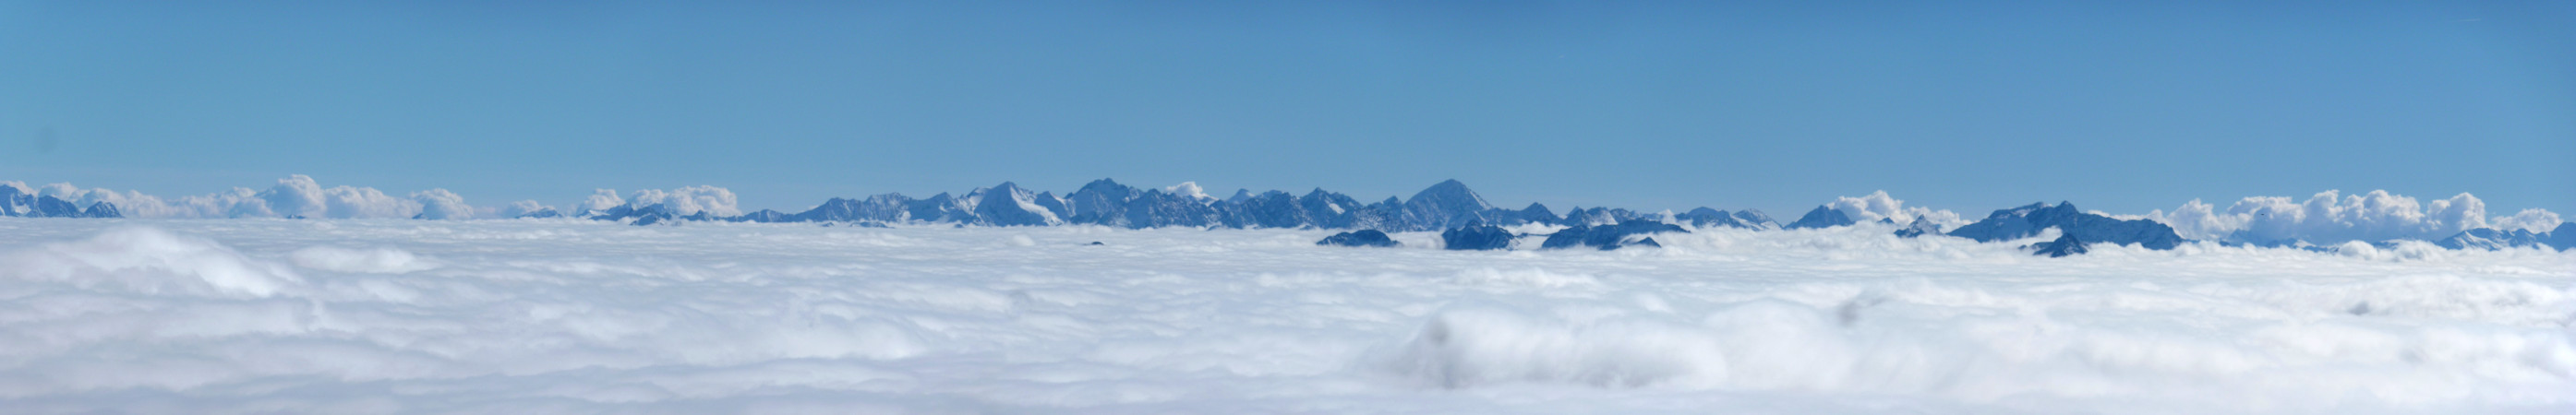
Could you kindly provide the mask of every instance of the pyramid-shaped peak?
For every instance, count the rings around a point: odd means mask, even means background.
[[[1407,203],[1412,204],[1425,204],[1433,206],[1440,210],[1457,212],[1480,211],[1493,208],[1487,202],[1461,182],[1453,178],[1436,184],[1414,195]]]

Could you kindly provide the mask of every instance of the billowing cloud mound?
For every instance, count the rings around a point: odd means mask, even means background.
[[[469,219],[473,217],[474,208],[466,204],[461,196],[444,189],[432,189],[427,191],[417,192],[411,195],[413,201],[422,207],[419,217],[426,219]]]
[[[546,205],[534,200],[521,200],[509,204],[502,207],[498,208],[496,217],[503,218],[512,218],[531,213],[547,210],[553,210],[555,207]]]
[[[21,182],[0,181],[0,185],[14,188],[21,193],[56,197],[83,206],[103,202],[117,206],[127,218],[224,218],[289,217],[349,219],[384,218],[388,219],[411,218],[457,220],[484,217],[507,218],[554,207],[533,201],[522,201],[499,207],[477,207],[467,203],[463,196],[445,189],[430,189],[399,196],[373,188],[346,186],[325,187],[309,175],[292,175],[265,189],[235,188],[217,193],[168,199],[138,192],[78,187],[66,182],[31,187]],[[614,189],[600,189],[574,206],[577,212],[602,211],[620,206],[643,207],[661,205],[678,215],[691,215],[703,212],[719,217],[741,215],[736,195],[728,189],[712,186],[693,186],[667,190],[647,189],[623,197]]]
[[[1162,189],[1167,193],[1188,197],[1196,200],[1207,201],[1215,199],[1206,193],[1203,187],[1193,181],[1187,181]]]
[[[736,203],[736,196],[727,189],[713,186],[691,186],[666,191],[653,189],[642,190],[635,193],[628,201],[631,206],[640,207],[662,205],[679,215],[690,215],[703,212],[716,216],[733,216],[742,214]],[[603,189],[602,194],[613,196],[615,191]]]
[[[32,189],[19,182],[0,182],[0,185],[19,188],[20,192],[54,197],[73,202],[77,205],[85,207],[95,203],[104,202],[118,206],[121,214],[130,217],[198,217],[191,210],[183,206],[176,206],[158,197],[133,191],[118,192],[106,189],[91,188],[87,189],[76,187],[68,183],[55,183]]]
[[[615,189],[596,189],[594,193],[576,205],[577,213],[588,215],[589,213],[608,210],[626,204],[626,200]]]
[[[1865,196],[1857,197],[1841,197],[1825,206],[1841,212],[1856,222],[1863,223],[1875,222],[1886,219],[1898,224],[1909,224],[1918,218],[1926,218],[1945,227],[1954,227],[1968,223],[1956,213],[1946,210],[1937,210],[1921,207],[1905,207],[1902,200],[1893,198],[1882,190]]]
[[[37,193],[72,201],[83,206],[98,202],[114,203],[126,216],[147,218],[301,217],[310,218],[409,218],[417,215],[438,219],[463,219],[472,217],[472,207],[464,203],[462,197],[442,189],[419,192],[406,197],[397,197],[373,188],[345,186],[323,187],[310,176],[293,175],[264,190],[237,188],[213,194],[166,199],[131,191],[121,192],[105,189],[77,187],[68,183],[53,183],[37,189]]]
[[[2247,197],[2222,210],[2195,199],[2169,213],[2157,210],[2147,217],[2172,226],[2186,238],[2268,243],[2302,240],[2318,245],[2331,245],[2348,241],[2381,241],[2397,239],[2437,240],[2466,230],[2493,226],[2544,232],[2560,223],[2557,214],[2538,209],[2529,209],[2510,217],[2487,218],[2484,203],[2468,193],[2425,203],[2381,190],[2346,196],[2332,190],[2318,193],[2302,202],[2288,197]]]
[[[2511,216],[2501,216],[2491,219],[2489,223],[2491,227],[2502,230],[2523,230],[2536,233],[2543,232],[2549,232],[2564,222],[2558,214],[2542,209],[2532,208],[2523,210]]]

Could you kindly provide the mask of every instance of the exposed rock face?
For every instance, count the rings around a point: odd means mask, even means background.
[[[94,218],[122,218],[121,210],[108,202],[94,202],[85,210],[72,201],[49,195],[38,195],[21,192],[17,187],[0,185],[0,216],[21,217]]]
[[[2062,202],[2054,207],[2041,203],[1995,211],[1987,218],[1952,231],[1947,234],[1986,242],[1990,242],[2023,238],[2039,234],[2043,229],[2056,228],[2066,235],[2088,242],[2105,242],[2124,245],[2135,244],[2151,249],[2168,250],[2178,246],[2182,240],[2170,226],[2148,220],[2122,220],[2079,211],[2070,203]]]
[[[1560,249],[1578,247],[1593,247],[1603,250],[1611,250],[1629,246],[1652,246],[1661,247],[1661,243],[1653,243],[1648,235],[1665,232],[1684,233],[1690,232],[1676,225],[1644,220],[1630,220],[1614,225],[1570,227],[1549,236],[1541,245],[1541,249]]]
[[[1318,222],[1299,202],[1297,198],[1284,191],[1269,191],[1257,195],[1241,194],[1215,205],[1223,219],[1223,225],[1232,228],[1284,228],[1315,227]]]
[[[1383,232],[1371,229],[1339,233],[1318,241],[1316,245],[1331,246],[1380,247],[1395,247],[1401,245]]]
[[[1595,207],[1591,208],[1578,208],[1569,211],[1565,217],[1557,223],[1568,226],[1593,226],[1612,225],[1629,221],[1646,219],[1645,215],[1627,209]]]
[[[83,217],[96,218],[119,218],[123,217],[120,210],[114,205],[107,202],[94,202],[91,206],[83,211]]]
[[[785,221],[800,222],[900,222],[910,217],[907,208],[914,200],[899,194],[889,193],[858,199],[833,198],[814,208],[790,216]]]
[[[1416,230],[1443,229],[1462,227],[1471,222],[1484,222],[1484,214],[1497,210],[1465,185],[1455,179],[1443,181],[1415,194],[1403,204],[1404,218]]]
[[[1452,250],[1502,250],[1510,248],[1515,237],[1512,233],[1499,227],[1477,223],[1472,223],[1462,227],[1448,230],[1442,233],[1443,249]]]
[[[911,201],[904,207],[908,220],[949,223],[963,223],[973,220],[973,207],[969,202],[960,199],[948,193],[942,192],[929,198]]]
[[[1821,205],[1808,212],[1798,220],[1785,226],[1784,229],[1797,229],[1826,228],[1853,225],[1857,222],[1840,211],[1829,207]]]

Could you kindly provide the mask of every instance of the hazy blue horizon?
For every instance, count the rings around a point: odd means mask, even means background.
[[[2072,201],[2089,209],[2138,214],[2198,198],[2222,206],[2241,197],[2380,190],[2429,200],[2472,192],[2498,216],[2528,207],[2576,213],[2576,48],[2576,5],[2547,2],[2085,5],[1986,3],[1972,5],[1472,3],[922,5],[903,3],[827,5],[555,4],[309,5],[0,2],[0,118],[1,179],[133,190],[169,197],[266,186],[290,174],[398,193],[444,187],[483,207],[527,199],[560,205],[600,188],[729,187],[747,209],[800,209],[830,197],[957,192],[1007,181],[1062,194],[1103,176],[1144,188],[1195,180],[1211,192],[1326,189],[1369,200],[1408,195],[1442,179],[1459,178],[1499,205],[1756,208],[1784,217],[1836,198],[1884,190],[1911,204],[1972,214],[2037,201]]]

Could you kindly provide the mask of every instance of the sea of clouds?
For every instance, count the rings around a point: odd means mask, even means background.
[[[2570,413],[2576,400],[2576,251],[2446,251],[2421,244],[2348,246],[2333,252],[2191,244],[2169,252],[2109,246],[2072,258],[2035,258],[2009,244],[1889,236],[1890,225],[1765,232],[1722,230],[1659,237],[1667,249],[1443,252],[1432,233],[1395,234],[1403,249],[1315,247],[1328,231],[933,227],[868,228],[719,223],[643,228],[582,220],[224,220],[0,218],[0,307],[0,413],[305,413],[2284,413]]]

